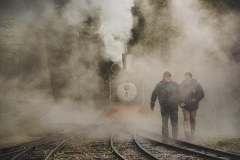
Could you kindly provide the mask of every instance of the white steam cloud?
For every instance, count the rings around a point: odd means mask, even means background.
[[[238,124],[238,117],[234,116],[240,104],[236,105],[236,100],[233,100],[227,91],[232,89],[230,83],[233,83],[233,79],[225,76],[237,65],[230,57],[239,40],[239,13],[232,11],[227,11],[220,13],[206,7],[199,0],[170,0],[169,5],[170,15],[161,15],[158,18],[157,22],[161,24],[161,19],[165,19],[168,16],[169,20],[174,29],[175,35],[170,37],[169,48],[169,52],[171,56],[167,60],[163,58],[161,62],[155,60],[157,59],[149,56],[145,58],[148,64],[149,69],[148,86],[149,91],[148,95],[150,96],[152,91],[157,83],[162,79],[162,73],[167,70],[171,72],[173,76],[173,80],[180,83],[184,80],[184,73],[190,71],[202,86],[205,93],[205,97],[200,103],[200,108],[198,109],[197,122],[197,134],[231,134],[236,134],[240,131],[236,127]],[[179,121],[181,125],[182,114],[180,113]],[[159,47],[157,52],[161,52],[161,48]],[[220,127],[222,125],[226,126],[224,128]],[[224,80],[228,78],[228,82]]]
[[[215,56],[217,57],[220,62],[226,62],[228,58],[226,56],[223,46],[221,46],[221,40],[227,36],[226,33],[217,33],[217,30],[221,31],[221,28],[217,26],[213,21],[214,20],[218,21],[220,17],[215,17],[215,15],[204,10],[201,7],[198,1],[185,0],[181,0],[177,1],[173,0],[171,4],[172,9],[172,13],[173,23],[177,26],[180,31],[180,36],[172,44],[173,62],[177,59],[182,62],[186,61],[186,63],[181,63],[189,69],[192,64],[187,62],[190,56],[195,63],[202,65],[198,63],[205,63],[205,57],[208,53],[208,60]],[[226,27],[227,23],[222,23],[223,26]]]
[[[128,41],[131,36],[131,30],[133,23],[131,9],[134,5],[134,0],[119,0],[115,1],[111,0],[89,1],[84,1],[72,0],[67,6],[65,11],[63,15],[67,20],[70,25],[74,25],[79,24],[84,20],[84,13],[92,14],[96,11],[99,15],[100,22],[99,23],[100,27],[98,33],[104,42],[105,46],[105,53],[107,54],[107,58],[111,58],[114,61],[121,61],[121,55],[125,52],[126,46]]]
[[[131,52],[138,57],[140,62],[145,62],[147,72],[145,77],[146,86],[145,91],[146,101],[145,105],[149,108],[149,102],[151,93],[155,86],[162,78],[162,73],[167,70],[173,74],[173,80],[179,83],[183,80],[185,72],[190,71],[203,87],[206,96],[200,103],[197,118],[197,135],[201,131],[207,133],[219,133],[222,128],[218,128],[218,124],[226,126],[224,130],[236,134],[235,130],[239,129],[238,124],[239,120],[233,114],[240,110],[228,95],[232,88],[229,83],[225,86],[224,80],[228,78],[231,69],[240,68],[236,63],[229,58],[233,49],[239,41],[239,13],[226,12],[220,15],[212,9],[208,9],[197,0],[175,0],[167,1],[168,5],[155,9],[150,0],[71,0],[58,12],[53,1],[46,1],[41,8],[34,2],[33,9],[24,3],[16,15],[20,23],[18,28],[19,40],[19,56],[15,56],[15,64],[19,64],[19,78],[5,79],[4,75],[0,75],[1,93],[1,101],[0,116],[1,122],[0,136],[20,128],[19,124],[31,119],[40,121],[43,125],[51,123],[76,123],[83,124],[107,122],[109,119],[105,117],[105,103],[93,102],[93,90],[100,96],[106,88],[98,84],[103,83],[98,75],[98,63],[103,51],[107,57],[115,61],[120,61],[130,37],[133,20],[131,8],[136,4],[143,16],[145,25],[142,33],[153,46],[149,47],[145,42],[130,46]],[[59,87],[63,88],[55,91],[60,98],[64,98],[57,103],[53,102],[52,93],[48,93],[48,89]],[[24,72],[28,66],[41,66],[36,72]],[[149,125],[153,121],[160,122],[160,113],[158,110],[156,119],[152,120],[147,119],[144,124]],[[57,56],[64,57],[65,63],[57,63]],[[74,102],[71,97],[81,97],[81,102]],[[224,117],[218,116],[222,105]],[[179,129],[181,122],[182,115],[179,110]],[[149,111],[149,117],[156,113]],[[17,9],[20,3],[14,3]],[[36,65],[29,63],[36,60]],[[69,59],[62,55],[70,55]],[[20,83],[21,77],[25,83]],[[48,55],[49,63],[45,60]],[[158,102],[156,102],[156,111],[158,107]],[[21,88],[27,90],[22,92]],[[64,20],[58,17],[63,16]],[[69,40],[64,39],[69,36]],[[56,65],[51,65],[56,61]],[[101,37],[102,41],[97,38]]]
[[[132,27],[133,20],[132,18],[131,9],[134,5],[133,0],[120,0],[116,1],[108,0],[104,0],[102,4],[102,9],[100,13],[101,26],[99,30],[99,34],[100,34],[104,42],[106,51],[106,54],[113,58],[112,59],[112,60],[117,61],[121,61],[121,57],[122,53],[124,53],[127,46],[128,39],[129,39],[131,35],[130,31]]]

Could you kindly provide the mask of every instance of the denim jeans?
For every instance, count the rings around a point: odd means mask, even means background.
[[[172,109],[166,108],[161,107],[162,123],[162,133],[163,139],[168,139],[169,136],[168,121],[170,117],[172,128],[172,137],[176,139],[178,135],[178,109]]]

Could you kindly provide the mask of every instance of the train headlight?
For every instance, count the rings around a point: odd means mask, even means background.
[[[130,89],[129,85],[124,85],[124,90],[127,91]]]
[[[117,88],[117,96],[121,101],[129,103],[133,101],[137,98],[138,94],[137,88],[133,83],[129,82],[127,83],[121,83]]]

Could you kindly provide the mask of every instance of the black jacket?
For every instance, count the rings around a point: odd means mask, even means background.
[[[180,91],[181,99],[181,103],[185,103],[184,109],[192,111],[197,110],[199,107],[199,101],[204,97],[204,93],[202,88],[200,84],[198,83],[196,79],[194,79],[189,83],[188,83],[185,81],[183,81],[180,85]],[[192,99],[195,98],[196,100],[196,102],[195,103],[191,102],[191,98]]]
[[[161,107],[165,107],[176,108],[177,110],[178,106],[179,101],[180,103],[179,85],[179,84],[173,81],[168,82],[170,83],[163,82],[165,81],[160,81],[156,86],[152,93],[151,100],[151,107],[154,107],[155,105],[156,98],[158,97],[159,102]]]

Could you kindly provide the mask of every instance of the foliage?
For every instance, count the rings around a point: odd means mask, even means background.
[[[171,42],[181,34],[178,27],[174,25],[174,22],[172,21],[170,3],[168,0],[149,0],[147,6],[143,1],[139,0],[135,0],[135,7],[132,8],[132,13],[136,20],[137,18],[137,25],[135,24],[131,31],[132,37],[128,43],[130,51],[135,45],[140,45],[145,50],[141,52],[133,50],[132,54],[133,53],[137,56],[141,56],[144,54],[155,54],[152,56],[162,57],[164,61],[169,57]],[[205,0],[199,0],[203,6],[199,12],[207,13],[204,15],[209,15],[213,14],[213,15],[229,13],[229,11],[240,10],[240,2],[236,0],[211,0],[213,1]],[[213,25],[217,27],[222,27],[218,19],[210,18],[206,17],[201,20],[207,25],[209,24]],[[234,51],[228,56],[232,56],[235,61],[239,58],[239,47],[233,48]]]
[[[145,23],[146,23],[145,19],[139,7],[135,6],[136,7],[132,7],[132,12],[133,16],[136,16],[138,20],[138,24],[134,27],[131,30],[132,36],[128,43],[128,45],[132,46],[139,42],[140,40],[140,39],[144,38],[143,36],[143,32],[145,27]]]
[[[216,144],[216,146],[221,147],[223,147],[229,144],[227,141],[218,141]]]
[[[51,152],[48,150],[43,150],[44,157],[45,156],[46,156]]]
[[[239,0],[210,0],[212,1],[206,0],[201,0],[201,2],[208,6],[212,8],[222,7],[226,7],[234,10],[238,10],[239,12],[240,6]]]
[[[14,46],[5,44],[4,43],[2,44],[0,40],[0,53],[7,53],[16,54],[17,50]]]
[[[16,19],[14,18],[0,18],[0,30],[1,28],[0,33],[0,52],[9,53],[16,53],[16,51],[15,46],[19,44],[12,45],[10,41],[11,41],[11,39],[15,38],[19,38],[16,32],[12,31],[12,29],[16,24],[17,26]]]
[[[16,25],[16,19],[14,18],[0,18],[0,27],[7,28],[9,29],[15,25]]]
[[[55,4],[55,9],[58,14],[61,15],[64,9],[64,8],[66,5],[70,0],[54,0]]]
[[[11,38],[18,37],[16,33],[14,32],[0,32],[0,37],[9,38]]]
[[[111,148],[113,147],[109,147],[106,154],[109,155],[113,154],[114,152],[115,151]],[[115,146],[114,146],[115,148],[117,147]]]
[[[177,32],[176,33],[176,28],[172,25],[171,20],[171,11],[169,7],[169,1],[165,0],[150,0],[148,4],[143,4],[143,1],[137,0],[135,6],[132,10],[133,15],[138,21],[137,25],[133,25],[136,26],[131,30],[132,34],[132,38],[129,42],[130,51],[135,45],[138,45],[143,48],[145,50],[141,52],[137,51],[137,52],[133,50],[132,53],[136,55],[137,56],[141,56],[147,54],[155,54],[152,56],[156,56],[161,59],[165,57],[164,56],[168,54],[169,44],[171,38],[175,36]],[[159,51],[162,50],[162,52]]]
[[[162,8],[167,7],[168,3],[166,0],[151,0],[149,1],[152,7],[156,10],[158,10]]]
[[[54,152],[54,157],[59,158],[67,158],[71,155],[67,154],[63,153],[65,152],[56,152],[55,154]]]
[[[0,18],[0,74],[5,76],[7,77],[11,77],[16,76],[17,68],[16,62],[17,58],[18,43],[18,38],[19,38],[17,34],[14,30],[14,27],[17,26],[16,19],[12,18]]]
[[[215,145],[218,147],[233,146],[239,147],[240,142],[240,138],[228,138],[217,142]]]

